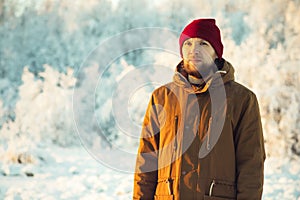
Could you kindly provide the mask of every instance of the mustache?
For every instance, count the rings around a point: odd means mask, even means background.
[[[190,72],[190,74],[195,76],[198,77],[200,76],[200,78],[208,76],[212,72],[216,72],[218,69],[215,63],[202,63],[196,66],[192,63],[188,62],[184,62],[183,64],[183,68],[190,69],[194,68],[196,70],[192,72]]]

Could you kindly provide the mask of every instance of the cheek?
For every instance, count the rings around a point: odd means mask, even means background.
[[[216,54],[213,48],[212,47],[210,48],[206,48],[206,52],[211,56],[209,57],[215,58],[216,56]]]
[[[186,58],[188,57],[188,50],[186,48],[182,48],[182,54],[183,58],[187,59]]]

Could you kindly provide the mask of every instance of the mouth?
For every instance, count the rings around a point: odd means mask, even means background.
[[[191,62],[201,62],[203,60],[199,59],[190,59]]]

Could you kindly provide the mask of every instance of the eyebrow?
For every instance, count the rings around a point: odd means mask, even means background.
[[[198,38],[195,38],[197,40],[193,40],[196,41],[200,41],[203,42],[201,41],[209,42],[207,40]],[[190,41],[192,40],[188,40],[190,39],[194,39],[194,38],[189,38],[189,39],[185,40],[185,42]]]
[[[200,42],[209,42],[206,40],[202,39],[200,40],[198,41]]]
[[[198,38],[197,40],[189,40],[189,39],[184,41],[184,43],[195,41],[193,42],[204,42],[208,44],[211,44],[206,40]],[[190,39],[191,39],[191,38],[190,37]],[[193,39],[193,38],[192,37],[192,39]]]

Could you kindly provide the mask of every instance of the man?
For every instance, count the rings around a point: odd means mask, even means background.
[[[265,157],[264,144],[259,109],[255,94],[245,87],[234,81],[234,70],[231,64],[222,58],[223,48],[219,29],[216,25],[214,19],[198,19],[193,21],[185,27],[179,38],[180,52],[183,59],[177,66],[173,81],[155,90],[152,95],[144,120],[136,165],[136,171],[134,181],[133,199],[211,199],[261,199],[263,187],[263,175]]]

